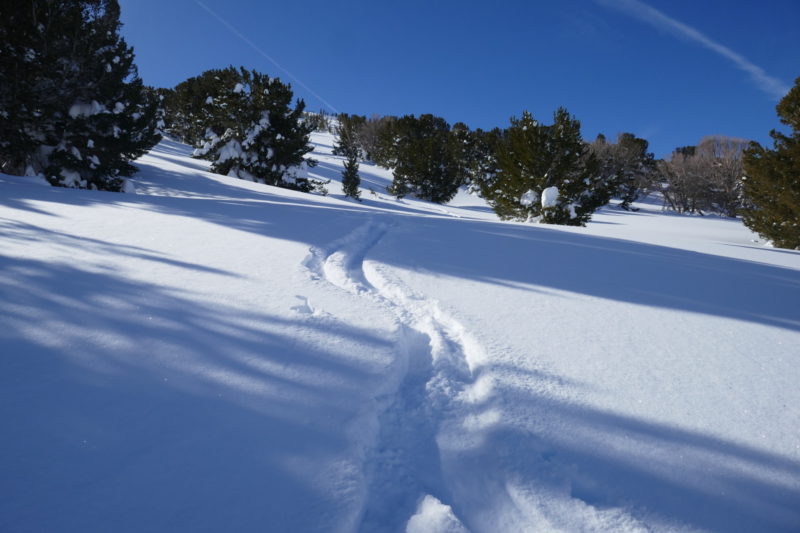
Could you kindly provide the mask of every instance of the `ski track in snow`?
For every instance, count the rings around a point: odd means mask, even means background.
[[[491,385],[485,379],[475,382],[476,371],[486,360],[484,349],[457,320],[442,311],[438,303],[413,293],[378,264],[365,260],[367,252],[377,244],[391,227],[389,223],[371,221],[324,249],[313,248],[304,263],[315,279],[323,280],[349,293],[377,301],[397,318],[396,343],[397,375],[388,377],[386,390],[377,397],[377,433],[365,456],[366,496],[361,527],[362,531],[396,531],[402,529],[411,518],[413,526],[443,524],[448,531],[465,530],[448,504],[451,498],[440,461],[440,440],[448,440],[447,432],[456,429],[465,433],[464,423],[473,413],[476,406],[491,395]]]

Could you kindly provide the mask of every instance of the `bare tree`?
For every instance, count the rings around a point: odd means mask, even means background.
[[[676,149],[668,160],[659,163],[659,172],[662,180],[661,187],[665,206],[675,211],[693,213],[716,212],[733,218],[746,203],[742,193],[742,155],[749,142],[745,140],[722,136],[708,136],[703,138],[696,147],[685,147]]]
[[[699,165],[706,176],[709,188],[708,192],[708,209],[712,210],[730,217],[735,217],[743,204],[742,184],[743,168],[742,158],[743,152],[749,144],[748,140],[722,136],[707,136],[702,139],[697,148],[696,156],[700,161]]]

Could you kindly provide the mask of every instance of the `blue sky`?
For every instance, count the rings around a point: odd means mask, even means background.
[[[135,50],[140,73],[146,84],[168,88],[207,69],[242,64],[289,82],[311,110],[330,107],[339,111],[362,114],[435,114],[479,128],[507,125],[509,117],[527,109],[544,122],[549,122],[556,107],[564,106],[582,122],[584,138],[593,139],[600,131],[610,137],[626,130],[648,139],[657,157],[667,155],[674,147],[696,143],[703,135],[720,134],[767,142],[769,130],[779,126],[774,107],[779,97],[800,75],[800,0],[579,0],[474,2],[442,0],[393,2],[363,1],[338,2],[310,0],[295,2],[208,0],[121,0],[124,37]]]

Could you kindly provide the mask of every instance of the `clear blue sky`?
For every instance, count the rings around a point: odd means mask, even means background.
[[[721,134],[768,142],[768,131],[779,126],[774,109],[778,96],[800,76],[800,0],[600,0],[494,1],[408,0],[403,2],[306,0],[301,1],[215,0],[197,0],[121,0],[124,37],[135,50],[140,73],[146,84],[167,88],[208,69],[242,64],[289,82],[312,111],[329,105],[339,111],[362,114],[435,114],[482,129],[507,125],[509,117],[527,109],[544,122],[549,122],[556,107],[565,105],[582,123],[584,138],[593,139],[599,131],[610,137],[627,130],[648,139],[657,156],[665,156],[676,146],[694,144],[705,134]]]

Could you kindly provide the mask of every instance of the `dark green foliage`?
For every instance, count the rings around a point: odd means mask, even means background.
[[[337,138],[332,151],[333,155],[341,155],[350,158],[360,159],[364,156],[361,140],[361,131],[366,121],[365,117],[356,115],[340,114],[338,117],[338,125],[334,128]]]
[[[394,167],[392,184],[387,191],[399,198],[412,194],[421,199],[437,203],[445,203],[452,199],[456,193],[462,178],[458,162],[454,156],[450,133],[450,127],[444,119],[428,114],[417,117],[410,115],[399,118],[392,126],[394,143],[389,165]]]
[[[459,122],[454,124],[450,132],[450,150],[456,166],[459,184],[474,188],[473,184],[479,180],[482,173],[482,163],[486,154],[487,145],[483,143],[485,133],[481,130],[471,131],[466,124]]]
[[[561,107],[554,114],[554,123],[550,126],[540,124],[526,110],[521,118],[512,118],[510,128],[505,132],[496,149],[496,174],[487,176],[481,183],[481,193],[502,219],[537,220],[547,223],[571,225],[584,225],[594,211],[609,201],[609,186],[598,173],[597,161],[581,138],[579,122]],[[553,197],[553,202],[543,206],[542,196]]]
[[[325,132],[331,131],[331,126],[332,122],[331,117],[324,109],[320,109],[320,111],[316,113],[312,112],[303,112],[303,120],[308,126],[312,128],[312,131]]]
[[[119,6],[116,0],[5,0],[0,7],[0,170],[12,174],[43,175],[52,185],[117,191],[123,188],[124,178],[136,171],[130,161],[143,154],[159,140],[156,124],[157,99],[145,90],[133,63],[133,51],[120,36]]]
[[[608,182],[612,194],[618,196],[621,200],[620,207],[627,210],[631,209],[630,204],[638,199],[650,186],[655,174],[656,167],[654,155],[647,151],[649,144],[647,140],[639,138],[630,133],[623,133],[618,136],[616,144],[608,143],[604,136],[600,135],[590,147],[598,161],[600,175]]]
[[[172,109],[171,125],[179,124],[185,140],[193,140],[197,148],[193,155],[212,161],[212,171],[218,173],[262,183],[305,191],[313,190],[317,184],[306,176],[306,167],[315,165],[313,161],[303,158],[312,148],[309,144],[310,126],[301,119],[305,105],[300,99],[293,110],[291,104],[293,95],[290,87],[276,78],[242,68],[229,67],[221,70],[210,70],[177,86],[175,90],[176,105]]]
[[[360,133],[366,121],[365,117],[354,115],[340,114],[338,118],[338,124],[335,130],[337,137],[333,151],[333,155],[342,155],[346,157],[342,179],[343,192],[349,197],[360,200],[360,194],[359,190],[360,180],[358,173],[359,165],[359,160],[363,155],[360,139]]]
[[[385,168],[390,168],[394,159],[395,135],[395,131],[394,126],[397,118],[389,116],[380,117],[373,114],[362,126],[359,133],[359,143],[362,149],[364,158],[376,164]]]
[[[358,157],[353,153],[349,154],[344,164],[344,170],[342,174],[342,186],[344,194],[349,197],[360,200],[360,190],[359,192],[360,178],[358,172],[359,166]]]
[[[776,246],[791,249],[800,249],[800,77],[789,93],[778,103],[777,110],[781,122],[791,128],[792,132],[789,136],[774,130],[770,133],[775,146],[770,150],[755,143],[745,152],[744,165],[746,178],[744,184],[745,194],[754,206],[743,213],[744,223],[754,231],[773,242]]]
[[[499,128],[495,128],[489,131],[484,131],[480,129],[475,130],[472,135],[472,155],[473,173],[468,182],[468,187],[471,192],[481,192],[483,186],[488,184],[494,180],[497,173],[497,154],[501,145],[504,141],[507,132]]]

